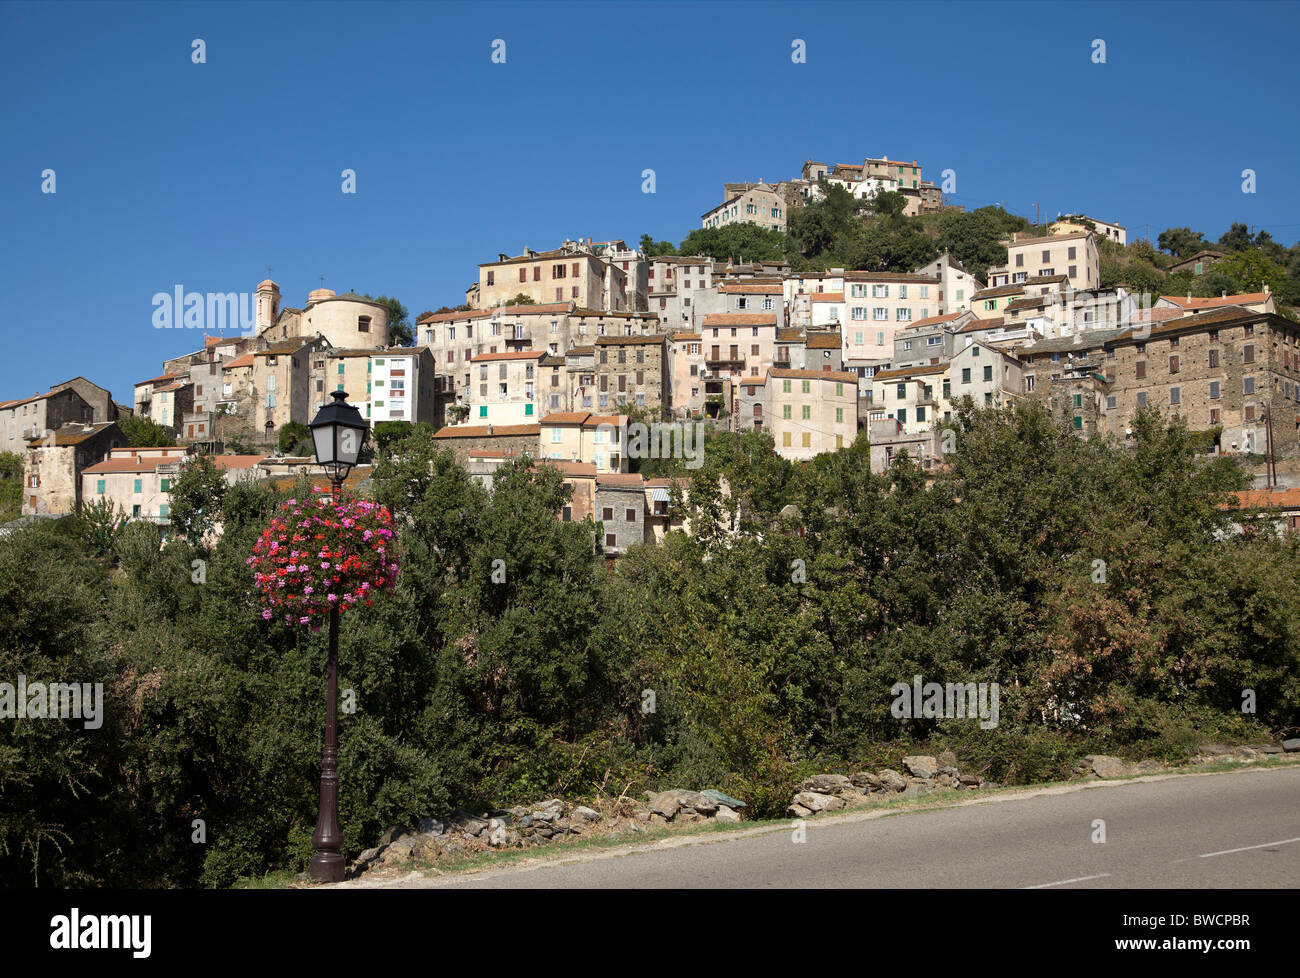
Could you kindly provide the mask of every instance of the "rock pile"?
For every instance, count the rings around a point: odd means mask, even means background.
[[[745,803],[712,789],[700,792],[678,789],[647,794],[649,801],[646,821],[653,825],[684,824],[713,820],[719,822],[740,822],[740,815],[736,809],[745,808]]]
[[[1205,764],[1229,762],[1247,763],[1291,753],[1300,752],[1300,740],[1287,740],[1281,746],[1265,744],[1233,747],[1221,744],[1207,743],[1199,746],[1196,755],[1189,760],[1193,764]],[[1168,766],[1150,758],[1133,764],[1111,755],[1086,755],[1075,767],[1075,774],[1090,780],[1106,780],[1154,773],[1167,770]]]
[[[1190,761],[1194,764],[1201,764],[1231,762],[1248,762],[1287,754],[1300,752],[1300,739],[1283,740],[1282,745],[1260,744],[1234,747],[1212,743],[1203,744],[1198,747],[1197,754]]]
[[[917,797],[942,788],[957,790],[975,790],[995,787],[976,774],[963,773],[959,770],[956,756],[949,750],[937,756],[917,755],[905,757],[902,764],[905,773],[890,769],[857,772],[850,777],[836,774],[817,775],[807,779],[800,785],[787,811],[797,817],[806,817],[815,813],[836,811],[861,802],[869,796],[897,794],[903,797]]]
[[[637,806],[626,800],[622,806],[611,805],[607,814],[582,805],[573,806],[556,797],[533,805],[476,814],[461,809],[441,818],[423,818],[413,827],[401,826],[387,829],[376,847],[363,851],[350,869],[351,876],[413,860],[426,861],[498,849],[527,847],[544,844],[569,836],[587,834],[611,835],[647,831],[647,825],[681,825],[703,821],[739,822],[745,803],[716,790],[697,791],[675,789],[658,793],[646,792],[648,802]]]

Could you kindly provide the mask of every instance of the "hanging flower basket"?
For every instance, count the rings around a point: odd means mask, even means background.
[[[247,563],[252,569],[264,620],[281,616],[286,623],[320,628],[335,607],[341,614],[360,604],[371,605],[375,591],[392,589],[399,571],[391,515],[387,509],[361,499],[337,499],[315,488],[310,499],[285,502],[260,536]]]

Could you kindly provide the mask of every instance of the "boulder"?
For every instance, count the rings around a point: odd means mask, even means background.
[[[1282,748],[1284,752],[1291,753],[1300,752],[1300,738],[1294,738],[1283,741]]]
[[[1275,745],[1261,745],[1256,747],[1256,749],[1260,754],[1272,756],[1282,754],[1284,750],[1280,747]]]
[[[838,796],[809,791],[797,793],[793,800],[793,805],[800,806],[814,813],[824,811],[834,811],[845,807],[844,801]]]
[[[1255,749],[1249,747],[1241,746],[1236,748],[1236,757],[1247,760],[1254,760],[1258,755]]]
[[[1092,771],[1103,779],[1109,779],[1122,777],[1129,773],[1128,767],[1123,761],[1116,757],[1104,755],[1088,755],[1083,759],[1089,762]]]
[[[735,810],[747,807],[745,802],[730,796],[716,789],[706,789],[700,793],[712,799],[722,806]]]
[[[962,785],[969,788],[977,788],[983,783],[983,779],[978,775],[967,773],[958,775],[958,782]]]
[[[728,823],[737,823],[741,821],[741,816],[730,807],[724,805],[719,807],[718,811],[714,817],[714,821]]]
[[[883,785],[881,779],[871,772],[867,771],[861,771],[852,775],[850,780],[855,786],[864,791],[878,791],[883,789]]]
[[[806,808],[798,804],[793,804],[787,807],[787,812],[792,815],[799,818],[804,818],[809,816],[813,813]]]
[[[703,816],[709,816],[715,813],[719,807],[719,803],[710,797],[700,792],[683,792],[678,798],[683,807],[691,810]]]
[[[574,808],[573,817],[574,824],[583,824],[601,821],[600,813],[586,806],[578,806]]]
[[[441,835],[445,833],[446,829],[446,825],[442,820],[431,818],[421,818],[418,822],[418,829],[420,834],[426,834]]]
[[[384,847],[379,857],[379,862],[387,864],[412,859],[417,847],[415,837],[406,836]]]
[[[1212,757],[1227,755],[1232,755],[1233,749],[1225,745],[1212,743],[1203,744],[1198,747],[1198,752],[1201,756]]]
[[[907,798],[918,797],[931,793],[935,790],[934,785],[920,781],[915,781],[906,788],[902,793],[901,797]]]
[[[380,847],[388,846],[402,837],[406,835],[412,834],[410,828],[402,826],[397,826],[387,829],[381,836],[379,842]]]
[[[799,787],[798,791],[808,791],[821,794],[836,795],[852,788],[852,781],[847,777],[836,774],[819,774],[806,779]]]
[[[932,777],[937,773],[939,764],[935,757],[928,755],[917,755],[903,758],[903,767],[915,777],[927,779]]]
[[[503,820],[493,819],[493,824],[486,835],[488,843],[495,847],[505,847],[517,844],[520,838],[518,833],[509,828]]]
[[[652,814],[658,814],[666,819],[670,819],[675,816],[682,806],[680,799],[681,792],[676,789],[657,793],[650,793],[650,810]]]
[[[941,768],[959,768],[958,760],[954,752],[950,750],[944,750],[937,757],[938,764]]]
[[[1139,762],[1134,766],[1133,771],[1139,774],[1148,774],[1158,772],[1163,770],[1163,766],[1159,761],[1152,759],[1146,759]]]
[[[907,780],[898,772],[891,769],[883,769],[878,772],[878,777],[885,789],[896,792],[900,792],[906,789],[907,785]]]

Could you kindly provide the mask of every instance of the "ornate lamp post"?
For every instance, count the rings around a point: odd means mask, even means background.
[[[310,861],[309,872],[311,879],[318,882],[338,882],[344,879],[345,862],[341,852],[342,837],[338,819],[338,772],[337,696],[338,674],[338,608],[330,609],[327,678],[327,710],[318,818],[313,838],[315,853]],[[335,391],[333,402],[323,407],[310,425],[317,460],[326,470],[331,480],[331,496],[337,500],[343,480],[357,461],[368,430],[357,408],[347,404],[345,392]]]

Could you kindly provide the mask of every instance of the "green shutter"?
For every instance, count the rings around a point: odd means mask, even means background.
[[[142,493],[142,479],[138,478],[134,480],[134,493],[138,494]]]
[[[160,479],[160,489],[163,493],[169,491],[170,479],[166,478]]]

